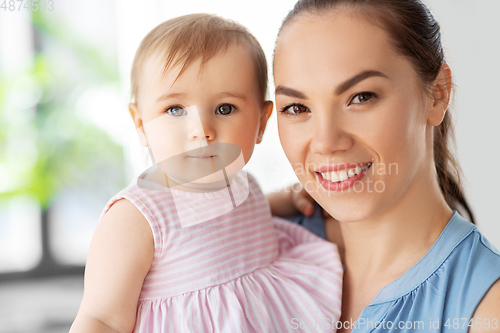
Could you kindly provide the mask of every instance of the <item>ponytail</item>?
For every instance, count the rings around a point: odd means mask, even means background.
[[[461,206],[467,213],[471,222],[475,223],[473,214],[464,196],[460,182],[460,169],[455,159],[448,148],[448,137],[452,134],[451,121],[451,115],[447,111],[441,124],[434,128],[434,158],[438,179],[439,185],[446,201],[450,207],[458,210]]]

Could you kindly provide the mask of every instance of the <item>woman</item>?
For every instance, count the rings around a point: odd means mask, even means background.
[[[445,61],[441,44],[439,26],[425,6],[417,0],[300,0],[285,19],[277,39],[274,61],[274,71],[280,140],[287,156],[304,188],[326,211],[339,221],[345,248],[342,326],[339,332],[360,331],[433,331],[474,332],[483,330],[500,331],[500,255],[470,222],[465,221],[453,208],[461,207],[473,218],[453,171],[453,159],[447,147],[450,116],[448,112],[452,83],[450,68]],[[336,236],[328,223],[324,226],[326,238],[331,240]]]

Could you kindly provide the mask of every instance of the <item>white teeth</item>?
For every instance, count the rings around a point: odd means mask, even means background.
[[[338,173],[336,172],[331,172],[330,175],[330,181],[334,182],[338,182],[340,180],[339,177]]]
[[[349,169],[347,170],[343,169],[338,172],[333,171],[331,172],[321,173],[322,177],[327,180],[333,182],[339,182],[347,180],[349,178],[359,174],[363,171],[369,168],[372,164],[373,163],[369,163],[361,167],[359,165],[354,168]]]

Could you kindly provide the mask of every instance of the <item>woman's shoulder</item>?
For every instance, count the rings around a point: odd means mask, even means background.
[[[455,234],[459,235],[457,242],[446,261],[461,263],[458,265],[453,265],[450,268],[466,271],[470,274],[471,279],[483,277],[484,279],[484,274],[496,276],[500,277],[500,252],[480,231],[477,226],[464,219],[456,212],[446,229],[443,233],[440,238],[451,237]]]
[[[425,272],[428,268],[429,277],[422,282],[422,290],[429,290],[431,285],[438,288],[439,293],[432,293],[437,300],[442,296],[445,303],[444,310],[451,314],[460,314],[470,318],[477,306],[489,289],[500,277],[500,253],[487,239],[474,224],[464,219],[460,214],[456,212],[432,248],[422,260],[422,264],[418,268]]]
[[[485,329],[489,328],[497,330],[496,329],[500,328],[500,280],[497,280],[489,289],[485,296],[482,299],[476,310],[475,310],[473,318],[471,322],[469,333],[484,332],[483,328]]]
[[[460,285],[463,287],[468,283],[472,289],[476,289],[474,284],[479,281],[483,281],[482,285],[486,282],[485,278],[489,276],[494,279],[490,284],[496,281],[500,275],[500,252],[488,240],[480,231],[477,226],[466,220],[456,211],[453,216],[432,247],[420,262],[411,269],[417,269],[421,271],[424,282],[433,277],[445,279],[451,283],[458,279],[456,275],[460,273],[463,280]],[[428,277],[424,276],[429,273]]]
[[[455,213],[437,240],[429,251],[418,263],[396,280],[384,287],[371,304],[372,308],[365,313],[367,319],[375,314],[374,310],[384,308],[386,313],[386,320],[394,322],[404,320],[420,320],[424,318],[431,318],[439,320],[443,329],[446,321],[456,318],[471,318],[474,312],[490,288],[500,277],[500,253],[481,233],[476,226]],[[418,311],[409,311],[410,308]]]
[[[482,311],[480,307],[484,300],[488,301],[493,297],[497,297],[496,303],[500,294],[500,286],[498,282],[500,278],[500,252],[480,231],[476,226],[456,213],[440,237],[442,245],[447,243],[447,238],[456,241],[455,246],[451,247],[451,252],[444,258],[443,262],[429,279],[422,284],[422,289],[429,291],[437,286],[439,292],[425,293],[429,295],[435,295],[434,300],[443,307],[443,325],[449,318],[451,322],[455,318],[468,318],[477,317],[477,310],[481,310],[480,315],[485,311],[489,313],[490,308],[486,302]]]
[[[460,290],[454,293],[458,295],[463,299],[464,304],[461,306],[469,317],[474,313],[487,294],[491,292],[495,295],[500,296],[500,285],[497,283],[500,278],[500,252],[480,231],[476,226],[465,220],[459,214],[455,224],[471,228],[471,232],[456,246],[456,254],[451,257],[448,266],[446,277],[451,280],[455,279],[455,276],[462,276],[461,281],[461,286],[455,287]],[[463,301],[454,295],[449,296],[455,299],[458,303]]]

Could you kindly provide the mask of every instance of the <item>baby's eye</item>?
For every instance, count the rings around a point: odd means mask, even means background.
[[[283,113],[292,115],[296,115],[310,111],[308,108],[303,105],[299,104],[294,104],[286,106],[280,111]]]
[[[232,113],[236,108],[232,105],[228,104],[223,104],[218,107],[216,111],[216,114],[223,115],[228,115]]]
[[[373,93],[369,92],[363,92],[355,95],[351,100],[349,104],[363,104],[368,102],[377,96]]]
[[[170,115],[175,117],[179,117],[187,114],[186,110],[183,108],[179,106],[175,106],[167,108],[165,112]]]

